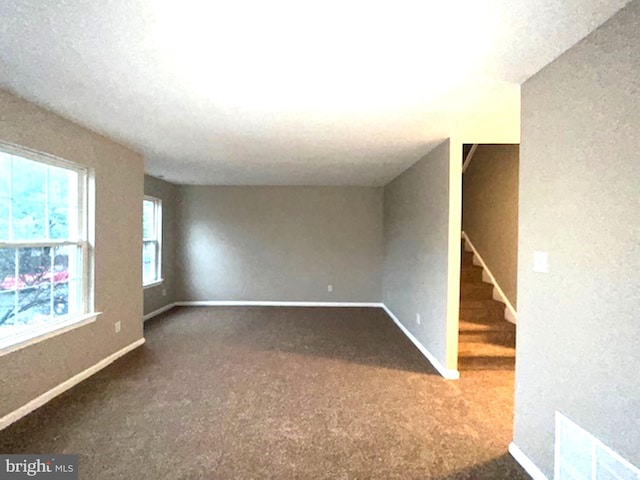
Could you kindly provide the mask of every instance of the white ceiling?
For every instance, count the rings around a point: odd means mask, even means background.
[[[0,5],[0,86],[136,148],[147,155],[146,172],[180,184],[231,184],[380,185],[386,183],[450,134],[451,127],[484,88],[494,91],[521,83],[623,7],[629,0],[411,0],[366,1],[240,0],[214,1],[187,0],[1,0]]]

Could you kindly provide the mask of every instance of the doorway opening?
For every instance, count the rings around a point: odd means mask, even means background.
[[[458,338],[458,367],[462,375],[469,370],[500,370],[505,372],[505,383],[513,383],[515,365],[517,309],[518,186],[519,146],[512,144],[464,144],[462,163],[462,222],[459,333]],[[512,401],[514,389],[510,388],[510,393]]]

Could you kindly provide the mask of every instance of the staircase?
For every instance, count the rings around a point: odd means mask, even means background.
[[[461,291],[459,327],[459,370],[482,370],[513,369],[515,362],[515,332],[516,326],[504,319],[504,304],[492,299],[493,285],[482,281],[482,268],[473,264],[473,253],[465,251],[462,247]]]

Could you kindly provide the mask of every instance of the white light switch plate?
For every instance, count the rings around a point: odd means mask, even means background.
[[[533,272],[545,273],[549,272],[548,271],[548,253],[541,251],[534,251]]]

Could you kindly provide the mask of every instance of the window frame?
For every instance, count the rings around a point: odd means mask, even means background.
[[[144,238],[144,207],[143,210],[143,222],[142,253],[142,285],[144,289],[154,287],[162,284],[164,280],[162,273],[162,230],[163,224],[162,209],[163,211],[162,199],[149,195],[145,195],[143,201],[143,207],[146,200],[153,204],[153,222],[154,222],[152,230],[156,236],[152,238]],[[152,280],[146,283],[144,280],[144,249],[145,243],[154,243],[156,252],[156,263],[155,267],[156,277]]]
[[[95,256],[94,252],[95,218],[95,180],[93,170],[83,165],[49,154],[37,151],[21,146],[0,141],[0,152],[46,165],[73,171],[78,175],[77,188],[78,208],[77,239],[53,239],[33,241],[0,241],[0,248],[35,248],[67,246],[76,246],[80,248],[81,267],[81,297],[79,307],[79,312],[51,318],[50,322],[4,337],[0,337],[0,357],[14,351],[93,322],[102,312],[95,312]],[[9,221],[12,217],[13,198],[10,204]]]

